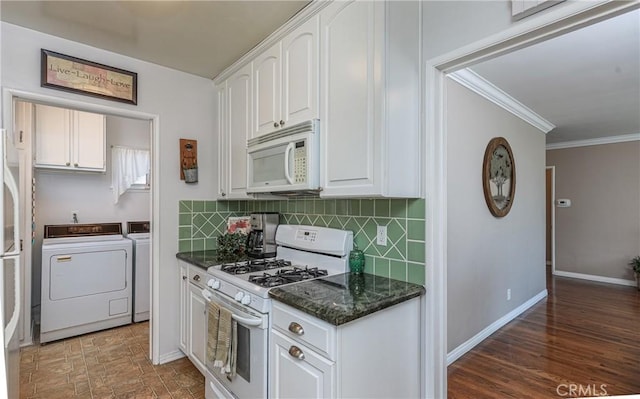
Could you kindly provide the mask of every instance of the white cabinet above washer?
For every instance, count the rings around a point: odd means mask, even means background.
[[[82,171],[91,171],[104,172],[106,168],[106,139],[105,116],[88,112],[72,110],[39,104],[34,104],[35,134],[35,167],[42,168]]]

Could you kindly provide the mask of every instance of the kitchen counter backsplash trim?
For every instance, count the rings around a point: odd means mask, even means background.
[[[354,242],[365,254],[365,272],[376,275],[423,285],[425,281],[425,199],[320,199],[306,198],[297,199],[246,201],[219,201],[185,200],[179,201],[179,227],[178,248],[180,252],[215,250],[217,237],[226,231],[227,219],[231,216],[245,216],[252,212],[281,212],[280,223],[309,225],[350,230],[354,232]],[[376,245],[377,225],[387,226],[387,246]]]

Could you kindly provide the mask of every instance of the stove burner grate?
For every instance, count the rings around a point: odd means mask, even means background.
[[[221,264],[221,270],[227,273],[234,274],[242,274],[282,268],[291,266],[291,262],[281,259],[269,258],[271,259],[258,259],[233,263]]]
[[[250,276],[248,281],[263,287],[269,288],[289,283],[296,282],[329,275],[328,274],[327,270],[319,269],[317,267],[311,268],[307,267],[303,268],[298,267],[288,268],[280,269],[271,274],[265,272],[262,275]]]

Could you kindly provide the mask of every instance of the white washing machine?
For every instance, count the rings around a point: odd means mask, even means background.
[[[149,320],[150,316],[150,267],[151,263],[150,258],[150,226],[149,221],[144,221],[140,222],[127,222],[127,238],[131,240],[133,245],[133,322],[139,322]]]
[[[121,223],[50,225],[45,227],[45,236],[42,247],[42,273],[40,343],[46,342],[131,323],[132,301],[132,242],[123,237]]]

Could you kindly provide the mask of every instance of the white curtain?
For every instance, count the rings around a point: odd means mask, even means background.
[[[149,173],[150,169],[150,152],[147,150],[142,150],[119,146],[112,146],[112,186],[114,203],[117,203],[121,195],[134,184],[135,181]]]

